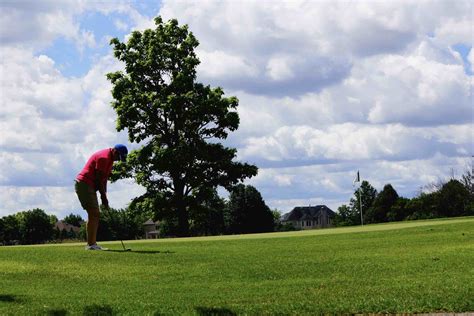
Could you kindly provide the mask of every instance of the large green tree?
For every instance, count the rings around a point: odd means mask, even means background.
[[[140,198],[151,198],[157,208],[174,210],[178,219],[178,235],[189,235],[189,208],[194,207],[202,193],[218,186],[229,188],[246,178],[257,175],[257,166],[235,162],[236,150],[222,145],[219,141],[226,138],[229,132],[235,131],[239,125],[239,117],[236,111],[238,99],[234,97],[225,97],[222,89],[196,82],[196,68],[200,62],[195,53],[198,42],[186,25],[180,27],[175,19],[165,23],[158,16],[155,20],[156,28],[133,32],[125,44],[115,38],[111,40],[116,58],[125,64],[125,70],[106,74],[113,86],[112,93],[114,99],[112,105],[118,116],[117,123],[117,131],[127,130],[130,141],[140,143],[142,147],[130,154],[126,165],[119,165],[115,179],[119,177],[134,177],[137,183],[146,188],[146,193]]]

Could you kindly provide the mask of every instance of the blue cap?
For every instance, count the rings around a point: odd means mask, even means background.
[[[114,147],[115,150],[119,153],[119,157],[122,162],[126,161],[127,153],[128,155],[128,150],[126,146],[122,144],[116,144]]]

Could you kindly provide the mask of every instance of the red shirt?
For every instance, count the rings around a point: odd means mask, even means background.
[[[98,190],[98,187],[95,182],[96,180],[97,171],[101,171],[103,178],[98,180],[105,185],[111,172],[113,165],[113,158],[112,149],[108,148],[99,151],[93,154],[89,159],[84,167],[81,172],[77,175],[76,180],[83,182],[87,184],[96,190]]]

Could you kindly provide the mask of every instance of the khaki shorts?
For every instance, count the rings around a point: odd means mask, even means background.
[[[92,188],[87,184],[83,182],[75,180],[75,191],[78,197],[82,207],[87,211],[93,208],[99,209],[99,205],[97,197],[97,195],[94,189]]]

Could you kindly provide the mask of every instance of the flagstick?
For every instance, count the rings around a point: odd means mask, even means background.
[[[363,227],[363,220],[362,207],[361,190],[361,184],[360,184],[358,189],[359,195],[360,208],[361,220],[361,224]],[[359,171],[358,169],[356,177],[353,182],[353,187],[356,182],[362,183],[360,181],[360,176]]]
[[[359,198],[360,206],[361,222],[361,226],[363,226],[363,220],[362,207],[361,192],[361,186],[359,186]]]

